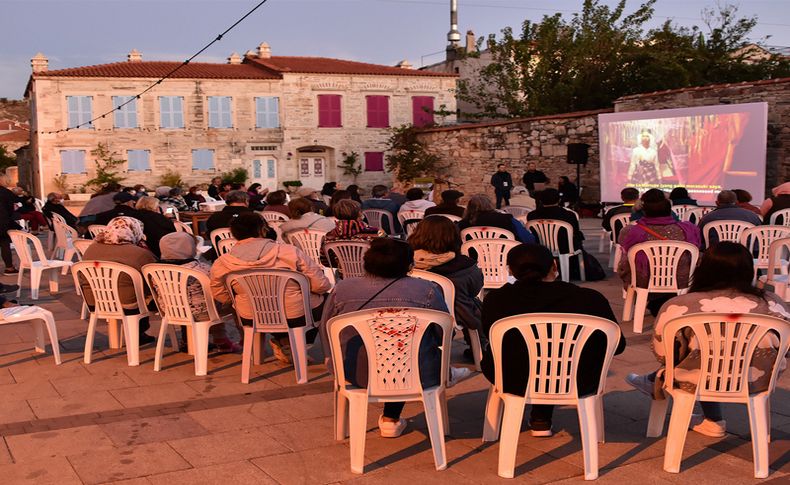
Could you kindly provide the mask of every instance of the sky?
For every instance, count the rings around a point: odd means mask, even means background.
[[[0,0],[0,16],[3,28],[0,32],[0,98],[21,99],[30,71],[30,58],[40,51],[49,58],[49,69],[55,69],[122,61],[133,47],[142,52],[144,60],[183,60],[196,52],[253,7],[260,0]],[[442,61],[449,27],[449,0],[270,0],[195,61],[222,62],[234,51],[242,54],[265,41],[271,45],[273,55],[324,56],[392,65],[406,58],[416,67]],[[516,28],[526,19],[539,20],[545,15],[559,12],[569,16],[581,7],[583,0],[459,0],[459,30],[463,33],[470,29],[478,36],[498,32],[507,25]],[[790,0],[741,0],[738,4],[741,15],[757,15],[759,23],[753,33],[756,40],[771,35],[766,44],[790,46]],[[671,18],[681,25],[702,25],[701,10],[716,5],[716,0],[658,0],[653,26]],[[638,7],[640,0],[628,0],[629,12]],[[600,0],[606,4],[616,4],[616,0]]]

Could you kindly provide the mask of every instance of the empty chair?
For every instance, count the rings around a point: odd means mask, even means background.
[[[781,225],[785,227],[790,227],[790,208],[782,209],[775,212],[770,216],[769,223],[771,225]]]
[[[209,332],[211,326],[224,323],[230,316],[221,317],[218,313],[211,293],[209,276],[200,271],[171,264],[153,264],[145,265],[142,270],[143,276],[151,289],[162,320],[157,342],[154,366],[154,371],[160,371],[163,355],[165,337],[170,335],[172,349],[178,351],[178,342],[175,331],[175,326],[185,326],[192,335],[194,354],[195,376],[207,376],[207,363]],[[195,280],[200,288],[199,294],[206,303],[206,320],[195,320],[201,315],[194,315],[191,299],[196,297],[190,291],[189,283]]]
[[[563,281],[569,282],[570,278],[570,256],[577,256],[581,280],[586,281],[583,253],[581,248],[575,248],[573,238],[573,227],[568,223],[563,221],[552,219],[536,219],[528,222],[527,229],[531,230],[537,235],[538,241],[552,252],[553,256],[559,259],[560,267],[560,275]],[[562,235],[565,237],[565,244],[560,244],[561,230],[564,230]],[[563,246],[568,247],[567,252],[563,252]]]
[[[790,237],[790,227],[768,225],[766,226],[759,226],[746,229],[741,233],[740,243],[748,248],[754,257],[755,275],[755,283],[757,280],[758,274],[761,269],[767,270],[769,263],[769,251],[771,243],[775,240]]]
[[[446,397],[446,381],[449,371],[452,331],[452,318],[448,313],[428,309],[406,308],[381,308],[348,313],[332,318],[326,323],[335,373],[335,437],[339,440],[350,436],[351,471],[363,474],[368,402],[386,402],[423,401],[436,470],[444,470],[447,466],[447,461],[444,437],[449,431]],[[438,385],[424,388],[420,379],[419,344],[432,323],[440,326],[442,334],[440,379]],[[341,343],[341,332],[350,328],[358,333],[366,350],[368,373],[367,389],[348,384],[354,380],[347,377],[344,362],[344,349]]]
[[[673,473],[679,472],[686,437],[695,401],[747,404],[753,449],[755,478],[765,478],[769,475],[770,401],[780,368],[780,359],[784,359],[790,344],[790,326],[787,321],[768,315],[720,313],[698,313],[676,318],[667,323],[664,329],[664,336],[673,336],[687,327],[692,330],[699,347],[701,365],[694,394],[674,386],[675,374],[681,371],[675,367],[675,342],[673,338],[664,338],[663,342],[666,359],[666,366],[664,390],[672,397],[672,408],[664,459],[664,470]],[[750,376],[753,372],[750,365],[761,341],[765,338],[770,338],[769,332],[778,338],[777,354],[767,390],[751,394],[749,388]],[[648,428],[650,437],[660,435],[668,405],[668,400],[653,400]]]
[[[720,242],[724,241],[739,242],[741,239],[741,234],[747,229],[755,227],[752,223],[736,220],[720,220],[710,222],[705,225],[703,229],[703,235],[705,247],[709,247],[714,241]],[[715,234],[715,239],[710,237]]]
[[[766,275],[760,278],[760,283],[766,283],[772,286],[775,293],[786,302],[790,296],[788,293],[788,262],[790,259],[790,237],[779,239],[773,241],[769,248],[768,266]]]
[[[53,316],[51,312],[45,309],[35,306],[14,306],[6,308],[0,308],[0,326],[5,325],[28,322],[32,323],[35,334],[35,351],[39,353],[45,353],[44,329],[46,329],[49,337],[56,365],[61,365],[61,358],[56,324]]]
[[[693,244],[682,241],[660,240],[640,243],[631,247],[627,255],[631,273],[631,281],[626,291],[626,297],[622,321],[628,321],[633,317],[634,333],[642,333],[644,314],[646,309],[648,294],[653,293],[668,293],[681,294],[687,292],[688,288],[679,287],[678,275],[683,256],[688,252],[689,276],[691,276],[699,258],[699,249]],[[639,274],[636,261],[640,254],[647,260],[647,287],[638,287]]]
[[[694,224],[698,224],[703,217],[710,212],[716,208],[713,207],[697,207],[688,210],[684,212],[685,220]]]
[[[507,206],[501,209],[504,212],[508,213],[512,215],[516,218],[524,216],[529,213],[532,209],[527,207],[517,206],[510,205],[512,206]]]
[[[218,244],[220,240],[234,237],[233,236],[229,227],[227,228],[219,228],[214,230],[210,233],[209,238],[211,245],[214,249],[217,255],[220,255]]]
[[[289,243],[299,248],[319,265],[321,262],[321,252],[324,239],[326,235],[326,231],[311,229],[299,229],[287,233],[286,237]]]
[[[102,231],[107,227],[106,225],[98,224],[93,224],[88,226],[88,231],[90,234],[92,238],[94,238]]]
[[[259,212],[269,225],[276,224],[280,224],[289,220],[291,218],[279,212],[275,211],[263,211]]]
[[[30,271],[30,282],[31,298],[36,301],[39,297],[39,291],[42,274],[47,270],[49,274],[49,287],[51,295],[57,293],[59,284],[59,271],[65,273],[72,264],[71,261],[52,260],[47,258],[41,242],[38,238],[23,231],[11,230],[8,234],[15,248],[20,261],[17,280],[19,287],[17,291],[17,297],[21,296],[23,278],[25,270]],[[32,244],[33,250],[29,249]]]
[[[592,480],[598,477],[598,453],[597,442],[604,442],[603,395],[607,372],[620,338],[620,330],[616,323],[600,317],[576,314],[539,313],[507,317],[499,320],[492,325],[489,336],[495,369],[495,380],[489,391],[483,431],[483,441],[500,441],[498,475],[505,478],[513,478],[519,434],[526,404],[576,405],[578,411],[584,459],[585,479]],[[529,362],[526,392],[524,396],[504,393],[502,352],[504,335],[511,329],[516,329],[527,343]],[[581,355],[587,341],[596,330],[604,333],[607,341],[600,380],[594,393],[580,396],[577,380]]]
[[[366,241],[334,241],[325,243],[324,249],[327,260],[332,265],[333,261],[337,261],[338,268],[345,279],[363,276],[365,272],[363,266],[364,262],[363,258],[365,253],[370,246],[370,243]]]
[[[680,204],[672,206],[672,210],[677,216],[681,221],[688,221],[688,213],[692,210],[698,208],[698,206],[690,204]]]
[[[462,241],[468,241],[474,239],[495,239],[500,238],[512,240],[516,239],[512,231],[510,231],[496,227],[482,226],[474,226],[461,230],[461,237]]]
[[[461,253],[474,258],[476,257],[477,263],[483,273],[484,279],[484,289],[488,289],[499,288],[508,282],[509,274],[507,266],[507,254],[512,248],[520,245],[520,242],[508,239],[473,239],[462,244]],[[474,251],[475,255],[470,255],[470,251]]]
[[[63,261],[72,261],[73,257],[75,256],[76,252],[73,246],[72,241],[79,238],[77,231],[66,223],[65,219],[58,214],[52,212],[52,219],[55,235],[55,244],[52,252],[49,258],[54,259],[62,258]]]
[[[217,255],[220,256],[229,252],[237,242],[236,238],[230,237],[229,238],[219,239],[217,243]]]
[[[362,210],[362,214],[369,225],[376,228],[381,229],[391,235],[395,232],[394,220],[393,215],[389,211],[378,209],[368,209]],[[385,226],[384,222],[388,223]]]
[[[613,230],[608,233],[610,240],[609,262],[609,266],[613,268],[617,268],[622,251],[618,243],[620,233],[622,229],[631,223],[630,219],[631,213],[624,213],[622,214],[617,214],[611,217],[610,223]]]
[[[403,210],[398,212],[398,219],[401,225],[404,229],[406,221],[415,220],[419,220],[424,219],[425,215],[424,211],[412,210]]]

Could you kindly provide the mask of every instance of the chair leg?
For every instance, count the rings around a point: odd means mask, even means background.
[[[50,315],[46,315],[44,321],[50,340],[56,365],[61,365],[61,356],[59,346],[59,341],[57,331],[57,327],[53,317]]]
[[[349,436],[349,401],[345,396],[336,389],[334,393],[335,417],[335,440],[340,441]]]
[[[515,462],[519,435],[524,413],[525,403],[525,398],[503,398],[504,409],[500,432],[498,467],[498,475],[503,478],[514,478]]]
[[[596,413],[597,439],[598,443],[605,443],[605,421],[603,404],[603,395],[597,396],[595,401],[596,407]]]
[[[681,391],[678,391],[673,394],[673,401],[669,427],[666,442],[664,462],[663,467],[665,471],[672,473],[679,473],[683,450],[693,409],[695,402],[695,396]]]
[[[209,326],[206,324],[193,324],[192,327],[195,345],[195,351],[194,355],[195,363],[195,376],[203,376],[207,375],[208,342],[209,338]]]
[[[169,335],[171,346],[171,350],[175,352],[179,352],[179,343],[177,334],[175,326],[171,325],[168,325],[167,331]]]
[[[41,319],[36,319],[31,321],[33,328],[35,341],[34,346],[36,353],[45,353],[44,327],[43,323]]]
[[[647,290],[636,289],[636,301],[634,307],[633,329],[635,333],[640,334],[643,332],[644,317],[647,306],[647,300],[648,294]]]
[[[89,315],[89,311],[87,306],[88,305],[83,302],[80,315],[80,319],[83,320],[87,319]]]
[[[164,345],[165,337],[167,333],[169,325],[168,326],[167,320],[163,318],[161,322],[156,346],[154,366],[154,371],[161,371],[161,363],[163,356]]]
[[[296,378],[298,384],[302,384],[307,383],[308,379],[307,374],[307,349],[306,342],[305,327],[299,327],[295,328],[289,328],[289,337]]]
[[[39,296],[39,292],[41,279],[42,275],[42,271],[41,267],[34,266],[30,268],[31,274],[31,298],[34,300],[38,300]]]
[[[661,400],[652,399],[651,404],[646,436],[651,438],[656,437],[660,437],[663,433],[664,426],[669,402],[669,396],[665,399]]]
[[[635,293],[635,289],[629,286],[626,291],[623,312],[622,321],[628,321],[632,319]]]
[[[22,285],[24,269],[20,266],[18,269],[18,274],[17,281],[18,289],[16,293],[16,297],[19,298],[21,297],[22,289]]]
[[[253,346],[253,351],[252,356],[254,365],[261,365],[264,360],[264,350],[265,334],[262,332],[254,332],[252,336]],[[246,332],[245,335],[246,338]]]
[[[503,402],[493,386],[491,386],[488,393],[484,419],[484,423],[482,437],[482,442],[491,442],[499,439],[500,431],[500,426],[503,415]]]
[[[251,363],[253,359],[252,355],[253,351],[254,329],[250,326],[244,326],[243,330],[244,334],[242,361],[242,369],[241,382],[246,384],[249,383]]]
[[[447,466],[445,438],[445,433],[444,414],[442,408],[442,394],[436,390],[423,392],[423,401],[428,429],[432,447],[436,470],[444,470]]]
[[[139,316],[128,316],[123,319],[123,323],[122,327],[125,335],[125,341],[127,348],[127,358],[129,366],[139,366]]]
[[[558,257],[560,265],[560,272],[561,280],[565,282],[569,282],[569,255],[562,255],[562,254]]]
[[[85,346],[84,351],[84,364],[90,364],[91,362],[93,347],[95,333],[95,329],[97,324],[97,317],[95,313],[91,313],[90,315],[88,327],[86,334]]]
[[[367,422],[368,404],[367,395],[359,393],[348,394],[349,398],[349,420],[351,467],[352,473],[362,474],[364,470],[364,456]]]
[[[440,403],[443,421],[443,425],[444,436],[450,436],[450,430],[449,411],[448,406],[446,388],[441,394],[440,399]]]
[[[769,404],[770,395],[767,391],[750,397],[748,403],[748,410],[752,443],[754,464],[754,474],[755,478],[766,478],[769,474],[769,438],[770,434],[769,415],[770,415]]]
[[[48,271],[49,275],[49,291],[51,295],[58,293],[59,289],[59,281],[60,273],[55,269]]]
[[[583,282],[587,281],[586,280],[586,269],[584,261],[584,255],[581,251],[577,256],[580,275],[580,280]]]
[[[579,399],[578,404],[578,412],[583,451],[585,475],[585,480],[595,480],[598,476],[598,445],[597,414],[598,400],[596,396],[590,396],[590,397]]]
[[[482,372],[480,363],[482,359],[482,347],[478,330],[472,330],[468,330],[473,358],[476,372]]]

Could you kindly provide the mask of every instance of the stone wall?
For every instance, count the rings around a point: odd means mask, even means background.
[[[589,162],[581,167],[582,199],[587,200],[598,200],[600,192],[597,115],[612,110],[601,110],[497,122],[462,125],[425,130],[420,137],[431,152],[441,157],[444,162],[450,164],[445,177],[468,196],[477,193],[494,194],[490,179],[498,163],[505,163],[514,179],[514,184],[519,185],[528,163],[533,162],[549,177],[551,185],[556,187],[558,178],[564,175],[575,181],[576,177],[576,166],[567,164],[567,145],[571,143],[585,143],[589,145]]]

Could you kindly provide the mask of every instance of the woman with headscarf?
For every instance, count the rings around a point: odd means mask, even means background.
[[[83,261],[104,261],[121,263],[140,271],[144,265],[156,262],[156,257],[147,247],[143,239],[143,225],[139,220],[126,216],[113,218],[105,228],[94,238],[94,242],[87,248],[83,257]],[[119,294],[125,312],[131,315],[139,312],[134,288],[131,278],[123,274],[119,281]],[[154,342],[155,338],[144,333],[150,326],[147,318],[140,319],[139,336],[140,345]],[[89,307],[95,305],[95,300],[87,282],[81,282],[82,291],[86,302]]]

